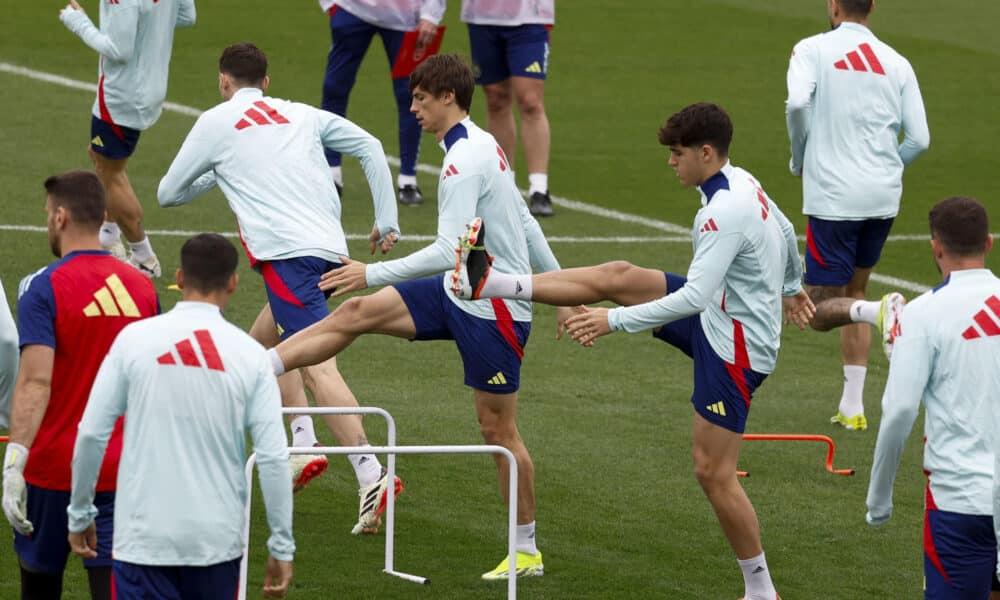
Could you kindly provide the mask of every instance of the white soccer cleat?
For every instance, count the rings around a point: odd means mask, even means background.
[[[385,510],[387,499],[388,479],[387,470],[383,467],[380,479],[373,483],[359,489],[360,504],[358,521],[352,529],[351,534],[356,535],[366,534],[370,535],[378,533],[378,529],[382,522],[381,515]],[[400,478],[396,475],[394,483],[394,497],[399,495],[404,490]]]
[[[466,225],[466,231],[459,239],[459,245],[456,249],[456,263],[451,278],[451,289],[454,295],[461,299],[468,300],[479,299],[482,289],[489,274],[493,259],[485,249],[485,226],[481,218],[477,217]]]
[[[159,278],[161,275],[161,267],[157,257],[155,255],[144,261],[138,261],[133,253],[126,261],[149,278]]]
[[[320,475],[328,469],[328,458],[324,455],[298,454],[289,454],[289,465],[291,473],[291,478],[294,494],[304,489],[309,482]]]
[[[883,348],[887,357],[891,359],[895,339],[901,332],[899,319],[906,302],[905,298],[899,292],[893,292],[883,296],[879,309],[879,329],[882,339]]]

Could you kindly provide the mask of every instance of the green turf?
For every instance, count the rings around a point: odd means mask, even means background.
[[[554,339],[553,310],[539,306],[523,372],[519,424],[534,458],[537,474],[539,539],[548,574],[519,586],[522,598],[736,598],[742,590],[741,573],[693,477],[690,455],[690,361],[647,336],[611,336],[589,351]],[[823,2],[730,0],[578,0],[560,3],[545,99],[553,133],[551,190],[560,196],[688,227],[698,206],[697,194],[677,186],[655,132],[669,114],[692,101],[715,100],[731,112],[737,127],[732,159],[754,173],[802,231],[800,181],[788,174],[783,109],[785,68],[794,42],[827,28]],[[769,564],[784,598],[915,598],[920,596],[922,497],[919,427],[908,444],[896,486],[896,517],[877,530],[864,524],[864,500],[886,371],[886,360],[874,350],[865,391],[872,431],[856,435],[828,425],[841,388],[837,336],[788,330],[777,370],[756,396],[748,431],[829,434],[838,444],[836,466],[858,469],[850,479],[823,472],[821,446],[747,442],[740,463],[753,474],[744,484],[759,513]],[[346,460],[333,458],[333,476],[324,476],[296,499],[297,556],[293,598],[503,598],[506,589],[477,579],[504,554],[505,518],[489,457],[399,457],[406,488],[398,506],[397,568],[432,578],[427,588],[381,575],[383,540],[348,536],[356,514],[356,488]],[[893,233],[924,235],[927,207],[948,194],[977,195],[995,209],[995,161],[987,143],[1000,135],[994,109],[1000,90],[994,25],[1000,17],[1000,5],[972,1],[880,0],[872,23],[876,32],[910,59],[920,80],[931,125],[931,150],[906,173],[903,207]],[[178,32],[168,99],[204,110],[218,102],[215,67],[220,48],[238,40],[256,40],[271,56],[272,95],[318,103],[329,39],[324,17],[312,3],[215,0],[199,3],[199,25]],[[480,442],[470,391],[462,386],[458,354],[450,343],[410,343],[365,336],[339,358],[343,373],[362,404],[382,405],[396,416],[401,443],[459,444]],[[54,172],[85,165],[92,94],[1,72],[0,225],[44,225],[42,180]],[[142,140],[129,169],[151,230],[234,231],[234,220],[218,191],[183,208],[158,209],[154,190],[194,119],[167,111]],[[56,6],[20,2],[6,8],[0,61],[89,82],[94,80],[96,57],[58,23]],[[352,94],[349,116],[381,138],[389,154],[398,155],[394,107],[381,46],[374,43]],[[683,273],[691,256],[690,242],[560,244],[552,246],[566,267],[616,258]],[[13,301],[17,280],[51,260],[42,233],[0,230],[0,274]],[[557,207],[557,216],[542,223],[551,236],[654,236],[664,231]],[[927,286],[938,280],[925,240],[889,243],[877,272]],[[370,197],[356,161],[348,161],[344,216],[348,233],[366,234],[372,219]],[[262,302],[261,281],[243,265],[241,287],[227,314],[235,323],[248,327]],[[429,203],[399,212],[404,233],[433,235],[435,176],[419,175]],[[256,498],[250,597],[259,597],[266,526]],[[16,565],[9,541],[0,544],[0,598],[17,597]],[[443,50],[467,54],[468,41],[453,0]],[[152,236],[166,272],[174,271],[183,237]],[[72,559],[65,598],[87,598],[80,562]],[[421,162],[439,165],[441,151],[425,136]],[[371,440],[384,441],[383,425],[375,417],[367,421]],[[482,94],[476,93],[472,118],[484,122]],[[165,308],[177,298],[158,282]],[[422,244],[404,240],[398,250],[410,253]],[[362,242],[351,242],[356,258],[365,255]],[[873,283],[873,297],[890,289]]]

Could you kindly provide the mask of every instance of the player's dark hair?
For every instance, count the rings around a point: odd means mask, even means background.
[[[841,8],[847,15],[857,17],[867,17],[870,13],[873,7],[873,0],[837,0]]]
[[[106,206],[106,192],[103,184],[94,172],[83,170],[73,170],[48,177],[43,184],[53,207],[64,207],[70,215],[72,222],[98,231],[104,221]]]
[[[267,58],[265,53],[252,43],[245,42],[231,45],[224,49],[219,60],[219,72],[226,74],[238,82],[247,85],[258,85],[262,83],[267,74]]]
[[[214,233],[201,233],[187,240],[181,248],[181,268],[184,278],[184,287],[204,293],[208,293],[225,290],[238,264],[238,254],[233,244],[221,235]]]
[[[659,130],[659,142],[665,146],[679,145],[685,147],[697,147],[707,144],[713,147],[721,157],[727,157],[733,133],[732,121],[726,112],[716,104],[706,103],[697,103],[688,106],[673,114]]]
[[[929,212],[929,222],[932,238],[940,242],[950,254],[960,257],[980,256],[984,253],[989,233],[988,215],[983,204],[974,198],[957,196],[947,198],[934,205]]]
[[[455,54],[433,55],[417,66],[410,76],[409,87],[411,94],[417,86],[437,97],[450,91],[454,92],[457,105],[466,112],[470,110],[472,98],[475,87],[475,82],[472,70],[464,60]]]

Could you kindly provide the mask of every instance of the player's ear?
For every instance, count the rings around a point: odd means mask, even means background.
[[[237,273],[233,273],[230,277],[227,286],[226,290],[228,294],[233,294],[237,288],[239,277]]]
[[[269,76],[265,75],[262,82],[262,86],[261,87],[262,91],[266,91],[268,89],[270,80],[269,81]]]
[[[983,253],[987,253],[992,249],[993,243],[993,236],[991,235],[987,235],[987,237],[985,247],[985,252]]]
[[[175,273],[175,281],[177,286],[180,290],[184,290],[184,282],[183,271],[178,268]]]

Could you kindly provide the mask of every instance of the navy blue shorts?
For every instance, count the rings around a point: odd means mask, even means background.
[[[549,27],[541,24],[529,24],[517,26],[496,26],[468,24],[471,55],[477,84],[486,85],[506,80],[513,76],[528,77],[545,80],[547,73],[547,64],[549,52]]]
[[[925,598],[929,600],[977,599],[988,600],[991,591],[998,588],[996,581],[997,544],[991,516],[961,514],[929,508],[925,511],[924,548]]]
[[[236,598],[241,558],[208,566],[162,566],[140,565],[115,560],[113,566],[114,597],[118,600],[215,600]]]
[[[336,263],[314,257],[298,257],[289,259],[259,262],[256,266],[263,276],[270,308],[282,340],[326,317],[329,312],[327,299],[332,292],[325,292],[318,287],[321,276],[328,271],[342,267],[342,263]]]
[[[68,541],[68,523],[67,508],[70,503],[70,492],[45,489],[27,484],[27,519],[35,526],[31,536],[24,536],[14,531],[14,548],[22,564],[31,570],[44,573],[60,573],[64,571],[71,550]],[[93,559],[83,559],[84,567],[110,567],[112,563],[114,492],[96,492],[94,503],[99,512],[95,520],[99,556]]]
[[[701,326],[700,316],[696,314],[667,324],[654,331],[653,336],[676,347],[694,360],[694,389],[691,400],[697,413],[713,424],[740,434],[744,432],[753,393],[763,382],[767,375],[743,366],[750,364],[744,349],[741,357],[737,351],[736,364],[724,361],[711,346]],[[668,294],[677,291],[686,283],[686,278],[666,272]]]
[[[873,219],[858,221],[829,221],[809,216],[806,231],[807,252],[805,258],[805,269],[804,280],[807,285],[830,286],[844,286],[852,279],[856,268],[872,268],[877,264],[894,219]]]
[[[130,157],[134,152],[140,136],[141,131],[106,122],[92,115],[90,147],[96,152],[110,159],[121,159]]]
[[[519,379],[523,350],[530,332],[530,323],[513,320],[504,302],[499,299],[491,299],[497,320],[478,318],[462,311],[445,292],[443,285],[443,274],[393,285],[407,306],[416,327],[415,340],[455,340],[463,361],[466,385],[474,389],[497,394],[513,393],[519,389]]]

